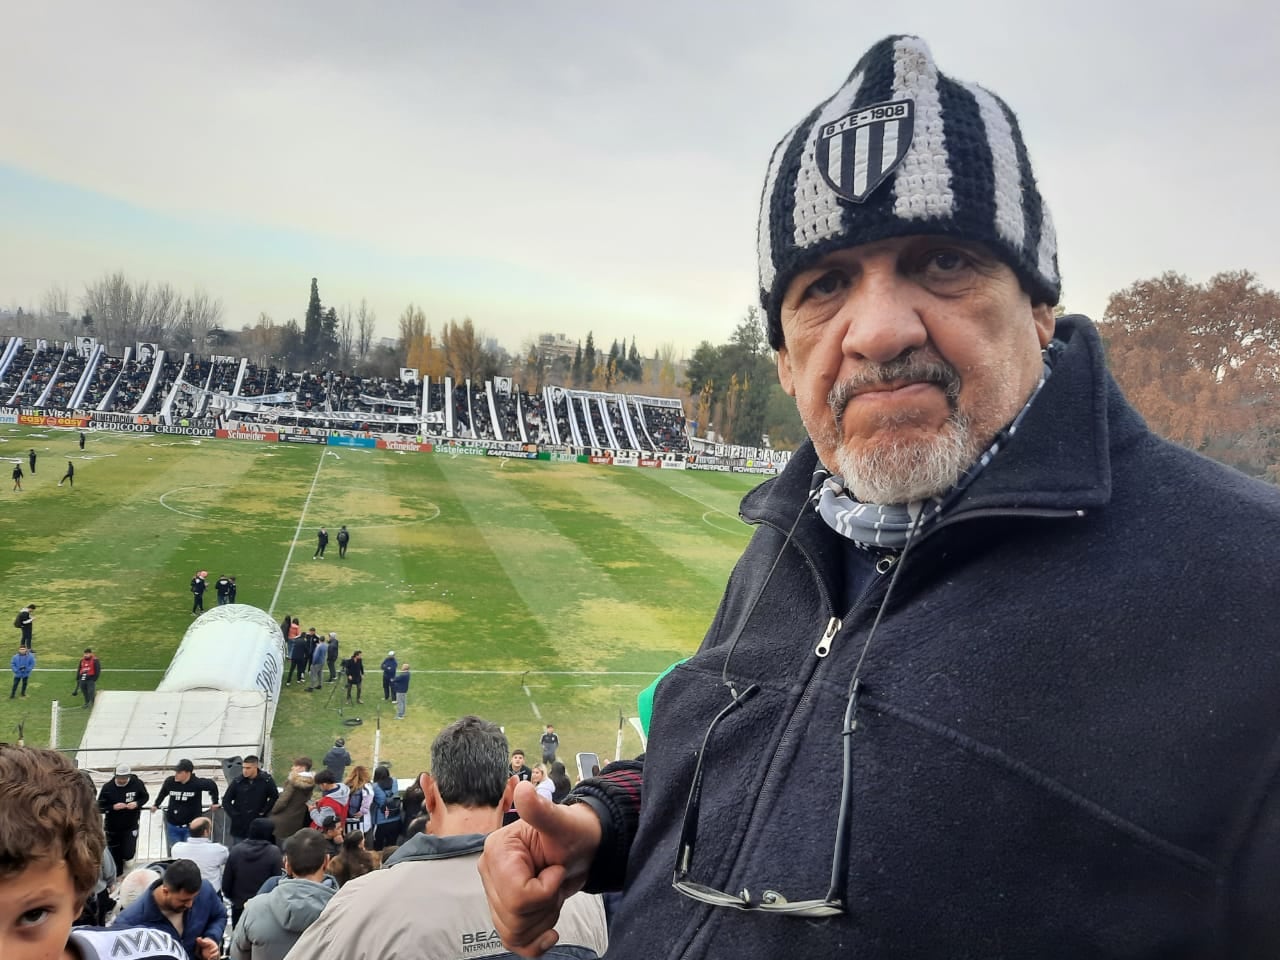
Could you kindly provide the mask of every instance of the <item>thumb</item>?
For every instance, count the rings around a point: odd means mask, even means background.
[[[528,781],[521,781],[516,785],[513,797],[513,801],[521,820],[541,833],[556,833],[562,821],[555,815],[561,812],[553,802],[538,794],[532,783]]]

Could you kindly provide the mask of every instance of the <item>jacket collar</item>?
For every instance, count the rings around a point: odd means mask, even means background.
[[[446,859],[478,854],[483,850],[485,834],[469,834],[440,837],[426,834],[418,834],[400,846],[382,866],[387,867],[406,861],[420,861]]]

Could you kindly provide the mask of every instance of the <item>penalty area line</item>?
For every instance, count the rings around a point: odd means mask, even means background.
[[[269,608],[267,612],[269,616],[273,616],[291,561],[304,525],[307,512],[315,491],[320,473],[325,461],[323,451],[318,460],[317,467],[309,490],[303,504],[301,514],[292,540]]]

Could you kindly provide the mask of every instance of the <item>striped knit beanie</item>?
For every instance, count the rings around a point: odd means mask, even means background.
[[[925,42],[914,36],[892,36],[877,43],[858,62],[844,85],[788,132],[772,153],[763,192],[758,239],[760,296],[774,350],[784,345],[779,306],[791,278],[833,250],[903,235],[939,234],[983,242],[1013,269],[1035,303],[1057,304],[1060,294],[1055,235],[1049,213],[1040,196],[1014,113],[1002,100],[981,87],[940,74]]]

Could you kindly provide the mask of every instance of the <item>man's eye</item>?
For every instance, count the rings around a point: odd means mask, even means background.
[[[805,293],[807,297],[827,297],[836,293],[846,285],[847,281],[843,271],[833,270],[825,273],[806,287]]]
[[[939,250],[929,254],[926,263],[928,268],[939,273],[954,273],[967,266],[969,262],[963,254],[953,250]]]

